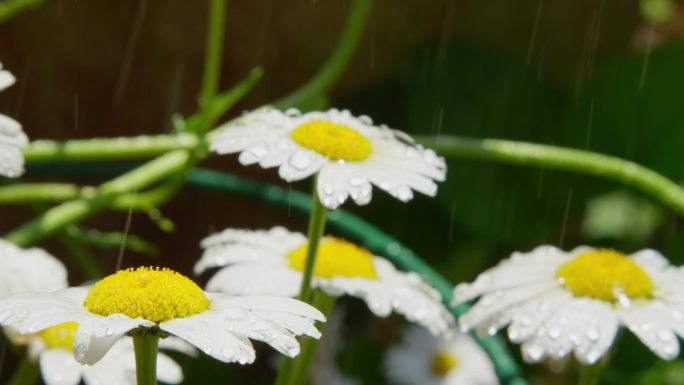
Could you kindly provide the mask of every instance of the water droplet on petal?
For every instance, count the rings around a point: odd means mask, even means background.
[[[349,184],[352,186],[356,187],[360,186],[364,183],[364,179],[359,177],[353,177],[349,180]]]
[[[310,155],[301,151],[294,154],[289,160],[289,164],[293,167],[298,170],[304,170],[309,166],[311,162]]]
[[[250,150],[253,155],[257,158],[261,158],[269,154],[269,149],[264,144],[260,144],[256,146],[255,146]]]
[[[598,341],[600,334],[598,329],[595,325],[586,330],[586,336],[589,341],[594,342]]]
[[[672,341],[674,337],[670,330],[665,329],[657,331],[657,335],[658,339],[663,342],[667,342]]]

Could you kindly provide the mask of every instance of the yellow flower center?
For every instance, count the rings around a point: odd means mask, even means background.
[[[357,277],[361,277],[371,279],[377,278],[372,261],[372,256],[370,252],[349,242],[331,237],[326,237],[320,241],[315,262],[313,274],[318,277],[325,278],[331,278],[336,276]],[[305,244],[287,254],[291,268],[304,271],[305,262],[309,244]]]
[[[619,301],[619,296],[625,296],[631,299],[650,298],[653,290],[653,282],[645,271],[633,261],[617,251],[605,249],[598,249],[580,254],[570,261],[562,265],[557,272],[557,276],[563,285],[578,296],[590,297],[601,300],[611,302]]]
[[[93,313],[105,316],[113,314],[124,314],[132,318],[140,317],[155,322],[161,322],[176,318],[181,318],[202,312],[209,308],[209,301],[202,290],[192,281],[184,276],[166,268],[161,269],[157,268],[140,267],[136,269],[121,270],[99,281],[89,292],[83,304],[86,309]]]
[[[439,376],[444,376],[456,366],[458,362],[455,356],[447,352],[443,351],[437,351],[433,357],[431,364],[431,370],[434,375]]]
[[[294,141],[303,146],[313,150],[333,160],[358,161],[365,159],[371,154],[372,150],[370,141],[353,129],[347,126],[325,121],[310,121],[297,127],[291,132],[291,136]]]
[[[74,322],[68,322],[59,324],[43,330],[37,334],[44,341],[48,348],[54,349],[59,348],[71,351],[73,348],[73,343],[74,337],[78,324]]]

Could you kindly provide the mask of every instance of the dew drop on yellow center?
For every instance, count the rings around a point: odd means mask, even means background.
[[[333,160],[358,161],[366,159],[372,153],[372,147],[370,141],[357,131],[347,126],[333,123],[327,121],[317,120],[304,123],[297,127],[291,132],[291,136],[294,141],[302,146],[313,150]]]
[[[322,239],[319,244],[313,272],[314,275],[321,278],[331,278],[336,276],[357,277],[361,277],[371,279],[377,278],[372,261],[372,254],[367,250],[346,241],[328,236]],[[290,252],[287,256],[291,267],[298,270],[303,271],[309,244],[305,244]]]
[[[56,325],[43,330],[37,334],[50,349],[64,349],[70,351],[73,349],[73,345],[74,337],[78,324],[74,322],[68,322]]]
[[[557,277],[564,286],[578,296],[589,297],[610,302],[615,302],[619,300],[618,295],[624,295],[631,299],[651,298],[653,289],[653,283],[649,276],[639,265],[623,254],[613,250],[605,249],[598,249],[577,255],[574,259],[562,265],[557,272]]]
[[[180,318],[196,314],[208,309],[209,302],[201,288],[188,278],[169,269],[141,267],[135,269],[122,270],[99,281],[89,292],[83,304],[86,309],[93,313],[105,316],[113,314],[124,314],[132,318],[140,317],[155,322],[161,322],[176,318]]]
[[[431,371],[434,375],[439,376],[443,376],[450,372],[457,364],[457,360],[455,356],[447,352],[443,351],[439,351],[435,353],[431,362]]]

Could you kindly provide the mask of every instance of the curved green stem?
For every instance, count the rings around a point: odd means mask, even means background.
[[[27,358],[25,356],[20,362],[13,376],[7,384],[8,385],[31,385],[36,383],[40,376],[40,372],[38,367]]]
[[[39,140],[31,142],[23,151],[26,163],[52,161],[75,161],[129,159],[137,159],[153,157],[172,151],[182,149],[191,150],[196,148],[201,144],[201,140],[196,135],[184,133],[168,135],[88,139],[70,140],[63,142],[58,142],[50,140]]]
[[[333,53],[326,62],[314,76],[306,83],[290,94],[275,102],[274,106],[280,109],[284,109],[297,106],[300,107],[307,104],[317,97],[324,94],[333,86],[344,70],[355,52],[363,32],[372,4],[372,0],[354,0],[350,7],[346,21],[341,35],[335,48]]]
[[[578,381],[578,385],[595,385],[599,384],[599,381],[602,363],[603,362],[599,361],[595,363],[590,365],[583,365],[580,370],[580,373]]]
[[[225,26],[226,6],[226,0],[209,0],[206,48],[202,87],[199,100],[200,112],[203,121],[202,127],[200,127],[201,132],[208,130],[213,123],[210,114],[209,107],[219,88]]]
[[[157,385],[157,377],[156,372],[159,336],[155,333],[145,331],[132,335],[135,353],[137,385]]]
[[[631,186],[648,194],[675,209],[684,216],[684,191],[680,186],[663,176],[652,170],[633,162],[616,157],[593,152],[547,145],[492,139],[468,139],[449,136],[440,136],[439,138],[427,137],[416,137],[417,142],[428,144],[433,144],[438,141],[440,153],[447,157],[477,159],[530,166],[564,170],[604,177]]]
[[[92,198],[82,198],[64,203],[47,211],[33,221],[27,223],[2,238],[21,246],[26,246],[39,240],[71,223],[81,220],[105,208],[116,196],[141,189],[161,180],[171,174],[183,169],[191,158],[188,152],[180,150],[172,152],[155,159],[140,167],[104,183],[96,189]]]

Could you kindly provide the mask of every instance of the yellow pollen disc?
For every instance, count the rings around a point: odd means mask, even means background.
[[[605,301],[614,302],[618,300],[617,294],[622,294],[631,299],[650,298],[653,290],[653,282],[645,271],[633,261],[623,254],[613,250],[605,249],[599,249],[580,254],[570,261],[562,265],[557,272],[557,276],[566,287],[578,296],[590,297]]]
[[[372,150],[370,141],[353,129],[347,126],[325,121],[310,121],[297,127],[291,132],[291,136],[294,141],[303,146],[313,150],[333,160],[358,161],[365,159],[371,154]]]
[[[93,313],[105,316],[113,314],[124,314],[132,318],[140,317],[155,322],[160,322],[188,316],[202,312],[209,308],[209,302],[201,288],[188,278],[169,269],[140,267],[136,269],[121,270],[99,281],[89,292],[83,304],[86,309]]]
[[[47,347],[52,349],[59,348],[71,351],[73,348],[73,343],[74,337],[78,324],[74,322],[68,322],[59,324],[43,330],[37,334],[45,343]]]
[[[437,351],[433,357],[431,364],[431,370],[434,375],[439,376],[443,376],[453,369],[457,364],[457,360],[455,356],[447,352],[443,351]]]
[[[370,252],[349,242],[331,237],[326,237],[320,241],[314,267],[313,275],[323,278],[331,278],[336,276],[357,277],[361,277],[371,279],[377,278],[372,261],[372,256]],[[309,244],[305,244],[287,254],[291,268],[303,271]]]

